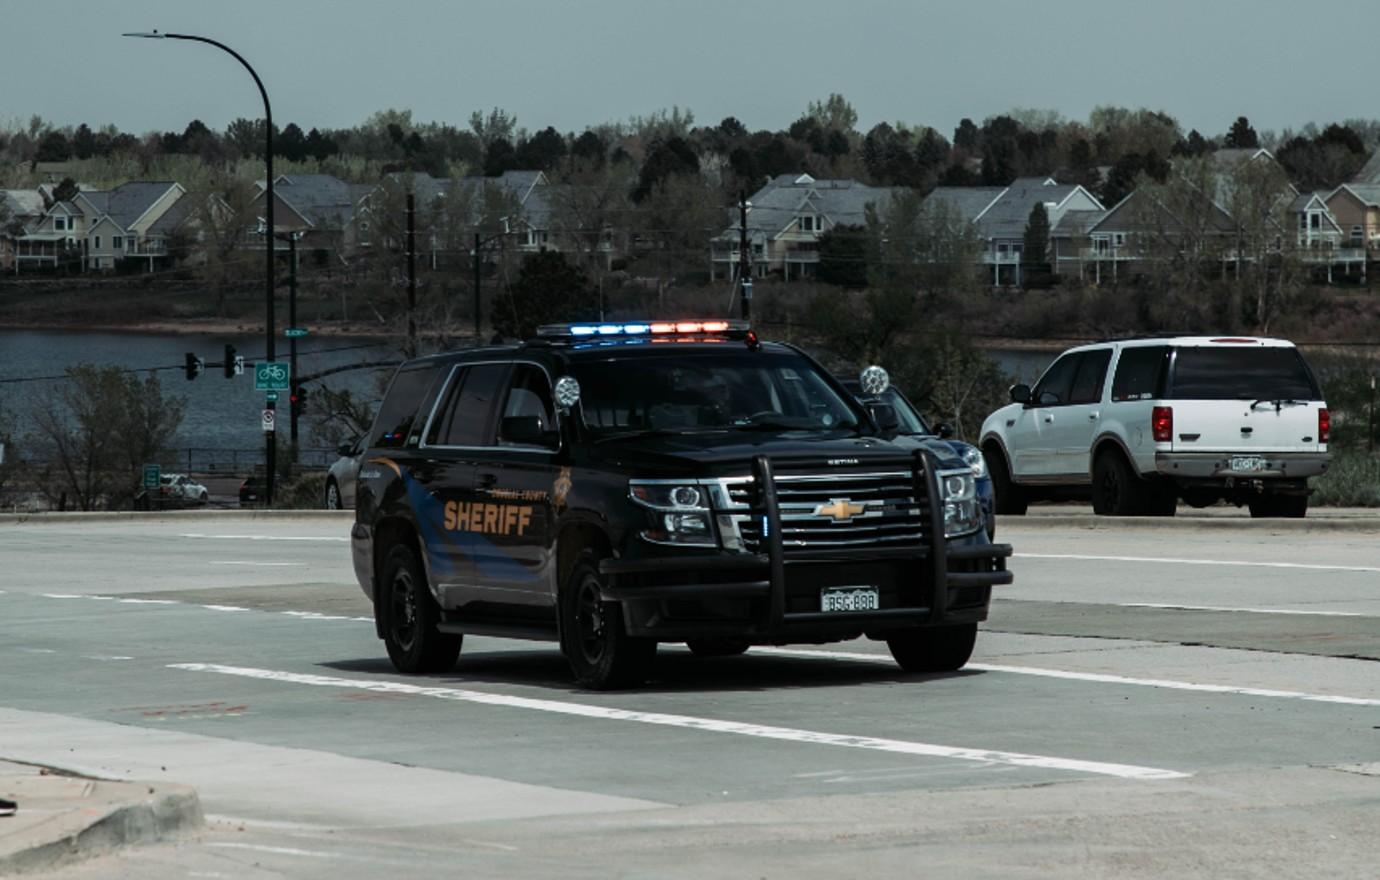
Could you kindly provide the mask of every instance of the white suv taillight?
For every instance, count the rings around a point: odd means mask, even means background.
[[[1330,438],[1330,414],[1328,408],[1320,408],[1318,411],[1318,442],[1324,444],[1329,442]]]
[[[1154,442],[1172,442],[1173,424],[1173,412],[1171,407],[1157,406],[1152,408],[1152,416],[1151,420],[1153,437]]]

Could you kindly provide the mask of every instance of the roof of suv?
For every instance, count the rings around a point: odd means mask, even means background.
[[[1267,347],[1295,347],[1294,343],[1288,340],[1276,338],[1236,336],[1151,336],[1109,339],[1070,348],[1066,351],[1074,351],[1099,348],[1115,344],[1124,347],[1163,346],[1196,347],[1240,347],[1244,346]]]

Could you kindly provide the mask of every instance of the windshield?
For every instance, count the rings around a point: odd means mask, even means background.
[[[1259,347],[1243,348],[1211,347],[1184,347],[1178,349],[1175,358],[1169,396],[1175,399],[1210,399],[1271,400],[1284,399],[1317,400],[1322,398],[1317,385],[1297,349],[1290,347]]]
[[[612,357],[606,360],[577,362],[571,368],[581,387],[581,408],[586,426],[597,436],[649,431],[756,430],[839,431],[857,428],[858,418],[851,408],[832,388],[812,363],[796,354],[739,351],[682,354],[674,358]]]

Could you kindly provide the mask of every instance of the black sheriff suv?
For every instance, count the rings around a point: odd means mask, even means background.
[[[393,665],[405,673],[446,671],[456,662],[465,634],[558,641],[579,684],[597,689],[637,683],[649,674],[658,642],[685,642],[695,654],[737,654],[756,644],[819,643],[865,637],[884,641],[906,671],[952,671],[967,663],[994,585],[1009,584],[1010,545],[989,542],[971,468],[945,443],[895,439],[895,415],[862,404],[812,358],[791,345],[763,342],[741,321],[704,320],[547,326],[524,344],[471,349],[411,360],[397,369],[361,456],[352,540],[353,563]],[[885,371],[869,367],[863,381],[885,391]]]

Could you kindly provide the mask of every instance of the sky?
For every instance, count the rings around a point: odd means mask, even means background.
[[[37,114],[57,125],[113,123],[125,132],[181,131],[194,117],[219,130],[236,117],[260,118],[263,106],[250,78],[231,56],[203,44],[121,38],[121,32],[156,30],[212,37],[241,53],[263,78],[278,126],[294,121],[304,129],[350,127],[385,108],[411,109],[414,121],[467,125],[471,111],[501,107],[532,132],[551,125],[564,132],[679,106],[708,126],[733,115],[751,129],[785,129],[814,101],[839,92],[854,105],[862,132],[881,121],[933,126],[947,137],[964,116],[980,120],[1018,107],[1051,110],[1081,121],[1099,104],[1163,110],[1206,135],[1223,134],[1238,115],[1246,115],[1258,131],[1380,115],[1372,79],[1380,14],[1378,0],[1002,0],[395,0],[132,0],[60,4],[0,0],[0,125],[12,127]]]

